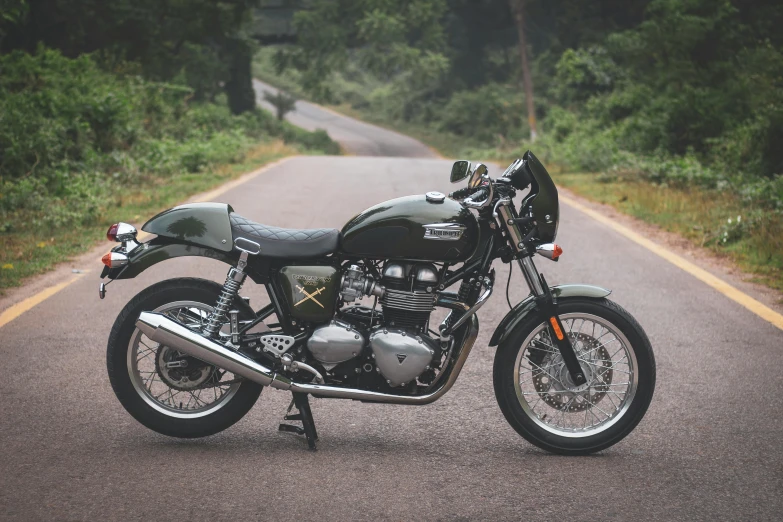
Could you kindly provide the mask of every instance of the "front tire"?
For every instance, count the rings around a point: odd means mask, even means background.
[[[644,331],[635,319],[619,305],[606,299],[564,298],[559,301],[558,312],[588,379],[588,384],[581,386],[574,385],[550,336],[551,331],[543,317],[534,313],[521,323],[499,347],[495,358],[493,377],[496,399],[509,424],[529,442],[550,452],[568,455],[583,455],[606,449],[626,437],[642,419],[653,397],[656,377],[655,361],[651,345]]]
[[[142,311],[155,311],[166,314],[177,320],[192,323],[195,330],[217,301],[222,287],[211,281],[193,278],[179,278],[161,282],[144,289],[127,304],[117,318],[111,332],[107,348],[107,367],[110,381],[115,394],[123,406],[135,419],[148,428],[165,435],[182,438],[196,438],[215,434],[229,427],[241,419],[254,405],[263,387],[251,381],[238,378],[209,365],[152,342],[137,329],[135,323]],[[234,304],[242,319],[252,318],[254,314],[251,308],[237,298]],[[185,361],[185,368],[177,367]]]

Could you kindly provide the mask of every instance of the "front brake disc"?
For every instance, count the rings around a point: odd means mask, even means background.
[[[569,412],[580,412],[601,401],[609,390],[613,375],[610,355],[604,346],[591,336],[581,333],[569,333],[569,338],[579,358],[583,360],[581,365],[589,383],[579,386],[574,385],[561,355],[539,348],[531,348],[529,357],[539,368],[533,370],[533,384],[540,398],[552,408]],[[534,358],[540,362],[533,361]]]

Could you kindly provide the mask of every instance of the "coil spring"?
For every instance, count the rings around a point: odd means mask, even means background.
[[[229,272],[221,292],[214,310],[209,316],[204,331],[208,337],[214,337],[218,331],[221,324],[221,320],[226,316],[246,276],[247,275],[232,268]]]

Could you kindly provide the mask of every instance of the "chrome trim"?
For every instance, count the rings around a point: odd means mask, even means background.
[[[426,192],[425,196],[427,201],[435,203],[442,203],[445,199],[446,196],[442,193],[436,191]]]
[[[422,225],[425,230],[424,239],[432,240],[455,241],[460,239],[467,227],[458,223],[433,223],[433,224]]]
[[[294,360],[290,354],[286,354],[281,357],[281,361],[285,369],[296,372],[301,369],[306,371],[314,375],[316,383],[324,383],[324,380],[322,376],[316,369],[309,365],[303,362]]]
[[[260,244],[248,239],[241,237],[234,239],[234,246],[239,250],[247,253],[251,255],[256,255],[261,252],[261,248]],[[244,244],[248,245],[248,247],[244,248],[240,245],[240,241]],[[253,250],[249,249],[254,246]]]
[[[111,252],[110,257],[110,264],[111,262],[110,268],[116,268],[128,265],[129,260],[128,256],[124,253],[120,252]]]
[[[117,225],[117,231],[115,237],[115,241],[117,242],[134,241],[137,235],[137,229],[132,225],[120,221]]]
[[[224,347],[213,341],[160,314],[152,312],[142,312],[136,323],[137,327],[153,341],[160,343],[241,376],[259,384],[293,392],[308,393],[322,397],[351,399],[371,402],[420,405],[432,403],[446,393],[451,388],[458,377],[476,340],[479,330],[478,318],[472,314],[466,337],[444,384],[430,393],[417,396],[402,396],[349,388],[295,382],[286,377],[239,353]]]
[[[239,353],[229,349],[202,335],[159,313],[151,312],[142,312],[136,322],[136,327],[144,333],[151,340],[182,352],[246,378],[265,386],[270,385],[276,377],[275,372],[268,368]]]
[[[536,246],[536,253],[548,259],[557,261],[557,259],[553,259],[555,247],[555,244],[551,243],[547,243]]]
[[[540,296],[544,294],[544,291],[539,273],[533,262],[531,257],[527,256],[518,261],[521,269],[532,294],[535,296]]]

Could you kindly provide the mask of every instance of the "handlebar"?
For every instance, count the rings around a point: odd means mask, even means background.
[[[474,189],[468,187],[463,188],[454,191],[449,194],[449,197],[453,199],[458,200],[464,199],[471,195]]]

